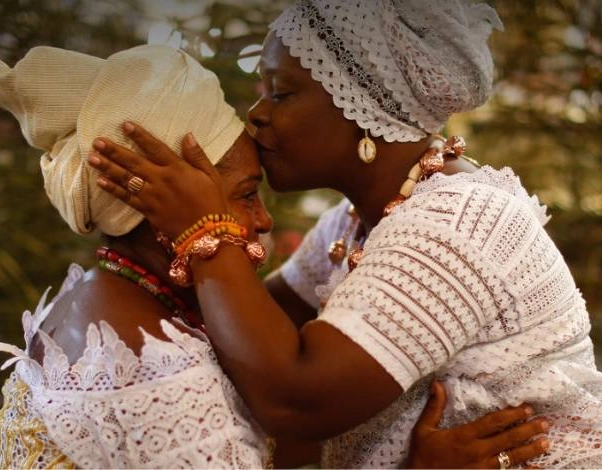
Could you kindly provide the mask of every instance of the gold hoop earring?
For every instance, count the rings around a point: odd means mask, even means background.
[[[377,151],[375,142],[368,136],[368,131],[366,128],[365,133],[365,137],[361,139],[358,145],[358,155],[360,159],[366,163],[371,163],[376,157]]]

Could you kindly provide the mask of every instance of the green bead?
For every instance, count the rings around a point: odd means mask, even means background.
[[[133,280],[134,271],[130,268],[126,267],[122,267],[120,271],[120,274],[129,279]]]

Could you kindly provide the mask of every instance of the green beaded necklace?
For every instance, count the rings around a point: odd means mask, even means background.
[[[135,283],[147,291],[161,302],[175,315],[185,321],[189,326],[200,329],[204,332],[204,325],[197,319],[198,315],[187,307],[184,301],[174,294],[170,287],[163,284],[158,277],[151,273],[145,268],[122,256],[116,251],[107,247],[99,247],[96,252],[100,269],[111,272],[127,279]]]

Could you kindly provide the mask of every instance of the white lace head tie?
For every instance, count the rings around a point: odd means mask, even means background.
[[[335,105],[342,109],[347,119],[356,121],[359,127],[369,130],[373,136],[381,136],[388,142],[416,141],[439,131],[452,114],[472,109],[482,104],[489,96],[492,84],[493,64],[487,40],[493,28],[504,29],[495,9],[483,3],[476,4],[462,0],[298,0],[272,23],[271,28],[289,50],[291,55],[299,58],[302,66],[309,69],[313,78],[321,83],[332,96]]]
[[[121,126],[125,120],[136,121],[179,153],[182,139],[186,132],[191,131],[212,162],[216,164],[245,129],[233,108],[226,103],[217,77],[184,52],[162,45],[144,45],[116,53],[105,60],[72,51],[43,46],[33,48],[12,68],[0,62],[0,107],[8,110],[18,119],[23,134],[30,145],[47,152],[40,158],[45,188],[50,200],[73,231],[83,235],[97,229],[106,234],[116,236],[126,234],[142,221],[144,216],[110,194],[101,190],[96,183],[98,173],[86,163],[95,137],[103,136],[132,149],[132,144],[124,137]]]

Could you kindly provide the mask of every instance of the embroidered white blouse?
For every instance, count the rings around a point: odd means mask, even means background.
[[[85,273],[80,266],[72,265],[63,287],[51,304],[44,306],[47,290],[34,314],[24,312],[23,323],[27,348],[22,351],[13,346],[0,343],[0,349],[15,355],[3,367],[18,361],[14,374],[30,388],[25,404],[26,413],[43,422],[52,444],[48,451],[58,449],[80,468],[262,468],[269,457],[264,434],[254,422],[238,394],[222,370],[207,338],[199,330],[190,330],[191,334],[184,333],[166,321],[162,321],[162,329],[171,341],[163,341],[143,332],[145,342],[139,358],[128,348],[108,323],[90,324],[87,333],[87,346],[83,355],[76,363],[70,366],[61,348],[47,335],[38,328],[58,298],[73,287]],[[45,346],[45,356],[43,366],[28,357],[27,350],[36,331],[40,334]],[[19,449],[12,449],[13,456],[21,456]]]
[[[327,468],[404,466],[411,430],[428,396],[428,385],[434,373],[445,382],[449,398],[444,425],[456,425],[476,418],[495,408],[528,402],[534,405],[536,413],[547,416],[552,422],[550,452],[529,463],[543,467],[602,467],[602,374],[595,368],[588,313],[565,262],[543,227],[548,220],[536,197],[529,197],[510,168],[498,171],[486,166],[473,174],[436,175],[416,186],[412,197],[376,226],[365,241],[363,259],[351,274],[345,267],[333,267],[327,256],[328,245],[342,235],[351,220],[346,212],[349,202],[345,200],[322,216],[316,227],[309,232],[299,250],[281,269],[285,280],[303,299],[320,310],[319,318],[339,329],[374,357],[406,392],[382,414],[325,444],[322,464]]]

